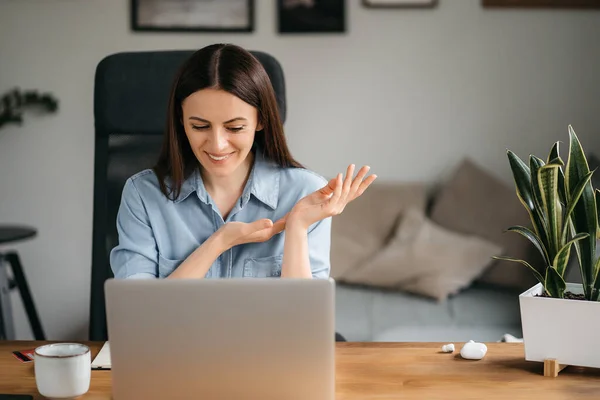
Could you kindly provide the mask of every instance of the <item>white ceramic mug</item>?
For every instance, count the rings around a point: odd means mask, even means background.
[[[91,355],[89,347],[82,344],[72,343],[60,343],[41,346],[35,349],[34,356],[34,365],[36,384],[41,395],[51,399],[63,399],[74,398],[85,394],[89,390],[91,375]]]

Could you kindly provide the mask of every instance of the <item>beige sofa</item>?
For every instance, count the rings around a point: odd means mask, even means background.
[[[518,294],[536,283],[531,272],[519,264],[493,260],[491,256],[503,254],[526,259],[538,267],[541,259],[526,239],[512,232],[503,233],[510,225],[529,225],[528,217],[515,195],[514,188],[470,160],[464,159],[446,181],[432,185],[416,182],[375,182],[364,195],[347,206],[342,214],[334,218],[332,230],[331,275],[336,281],[336,330],[352,341],[497,341],[506,333],[521,338]]]

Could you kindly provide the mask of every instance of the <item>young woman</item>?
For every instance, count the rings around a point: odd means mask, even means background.
[[[187,60],[176,76],[168,105],[168,124],[161,153],[155,167],[130,177],[125,184],[117,220],[119,243],[111,252],[110,263],[116,278],[194,278],[273,277],[324,278],[329,277],[331,218],[340,213],[349,202],[360,196],[375,179],[375,174],[367,177],[368,167],[361,168],[354,178],[354,165],[348,167],[345,178],[340,174],[329,182],[301,166],[291,155],[285,139],[274,92],[267,74],[260,62],[249,52],[237,46],[217,44],[200,49]]]

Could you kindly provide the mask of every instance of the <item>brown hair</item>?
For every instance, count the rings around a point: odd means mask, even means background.
[[[190,146],[182,124],[182,102],[194,92],[207,88],[220,89],[230,93],[258,109],[258,120],[263,126],[262,130],[256,132],[253,147],[256,151],[262,151],[265,158],[282,167],[304,167],[292,157],[288,148],[274,91],[268,75],[259,60],[248,51],[238,46],[227,44],[214,44],[196,51],[180,68],[174,79],[168,105],[167,124],[162,147],[157,163],[153,169],[159,180],[161,191],[173,201],[179,196],[183,182],[200,166]],[[171,178],[171,187],[167,189],[166,178]]]

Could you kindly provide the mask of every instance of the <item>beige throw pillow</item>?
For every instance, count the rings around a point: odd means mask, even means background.
[[[364,194],[347,205],[342,214],[333,218],[332,225],[331,250],[331,277],[339,281],[345,280],[345,275],[356,268],[360,268],[366,260],[370,260],[389,240],[393,234],[397,222],[403,211],[409,208],[426,209],[426,186],[421,183],[403,183],[381,182],[375,181]]]
[[[395,235],[388,245],[363,267],[350,272],[346,275],[344,280],[351,283],[397,289],[432,298],[441,301],[467,287],[482,273],[492,260],[492,256],[501,254],[502,247],[479,237],[457,233],[438,226],[428,219],[421,210],[411,209],[406,212],[397,227]]]
[[[504,254],[516,258],[526,260],[536,268],[544,268],[543,259],[533,245],[525,238],[515,232],[504,232],[509,226],[516,225],[531,226],[528,214],[517,198],[514,186],[511,182],[504,182],[468,158],[462,161],[452,176],[435,199],[430,219],[437,224],[449,230],[480,237],[500,245],[504,250]],[[522,291],[532,286],[537,282],[530,270],[518,263],[495,260],[477,281]]]

